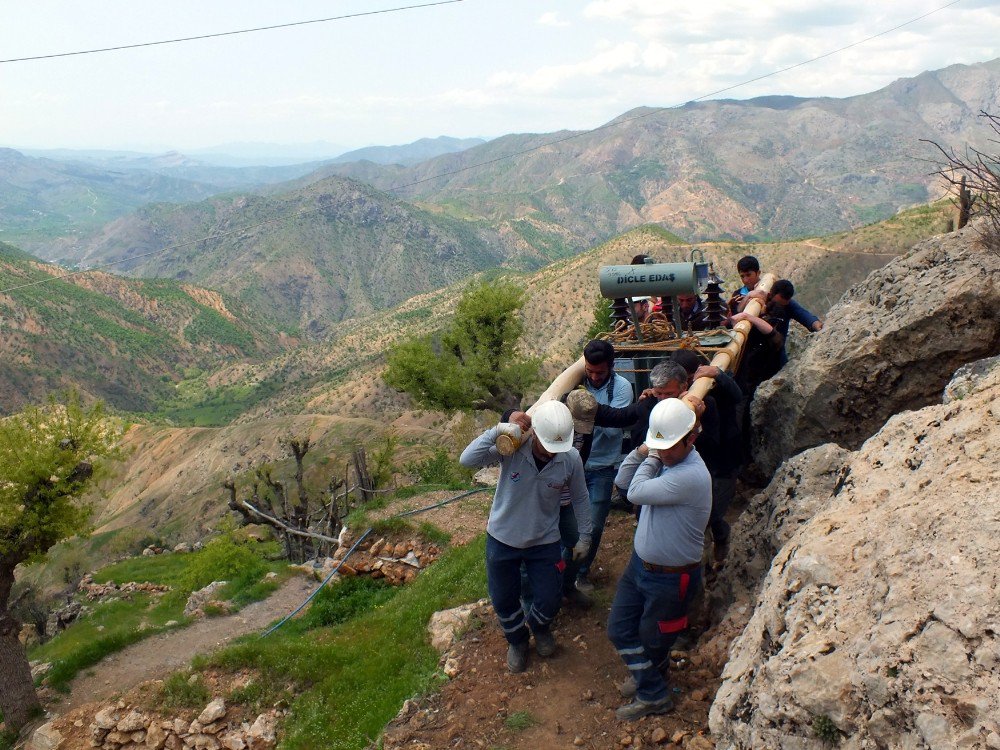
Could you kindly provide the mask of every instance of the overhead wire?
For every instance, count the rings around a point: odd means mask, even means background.
[[[408,10],[419,9],[462,2],[465,0],[438,0],[434,2],[347,14],[331,17],[263,26],[244,29],[198,35],[193,36],[91,49],[6,59],[0,59],[0,64],[4,64],[84,55],[164,45],[237,35],[337,21],[362,17],[380,15]]]
[[[430,176],[387,188],[384,192],[398,192],[417,185],[513,159],[570,141],[679,108],[687,104],[704,100],[830,57],[894,32],[918,22],[957,4],[963,0],[951,0],[946,3],[920,15],[861,39],[815,56],[746,80],[720,88],[690,100],[669,106],[652,108],[648,111],[630,117],[616,119],[591,129],[574,133],[491,159],[440,172]],[[269,219],[226,232],[214,234],[161,248],[145,253],[56,276],[52,276],[36,281],[1,289],[0,294],[100,270],[172,250],[253,230],[266,225],[295,218],[322,210],[322,205],[312,208],[304,208],[292,213]]]

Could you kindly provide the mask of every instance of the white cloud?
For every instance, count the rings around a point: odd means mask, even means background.
[[[550,11],[543,14],[537,19],[536,23],[543,26],[556,27],[569,27],[571,24],[567,21],[562,20],[557,12],[553,11]]]

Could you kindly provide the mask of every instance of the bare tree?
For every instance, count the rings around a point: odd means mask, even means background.
[[[931,173],[942,177],[954,193],[959,215],[957,228],[961,229],[971,216],[982,219],[976,225],[977,231],[984,246],[993,252],[1000,253],[1000,153],[988,153],[968,145],[961,155],[953,149],[944,147],[934,141],[924,140],[934,146],[944,159],[936,163],[940,168]],[[1000,116],[981,111],[980,117],[985,118],[994,134],[1000,138]],[[998,138],[989,138],[988,143],[1000,145]]]
[[[351,463],[345,464],[343,477],[333,476],[328,480],[326,495],[313,496],[305,480],[305,459],[310,449],[309,438],[286,437],[279,441],[295,460],[294,488],[289,487],[274,475],[274,469],[268,464],[260,465],[251,473],[247,497],[240,499],[236,478],[229,478],[222,483],[229,496],[228,506],[241,515],[244,524],[265,524],[274,528],[284,544],[287,558],[299,562],[321,555],[329,555],[338,545],[337,536],[343,527],[343,518],[352,509],[371,501],[375,497],[376,486],[370,473],[365,448],[358,447],[353,453],[354,486],[350,485]]]

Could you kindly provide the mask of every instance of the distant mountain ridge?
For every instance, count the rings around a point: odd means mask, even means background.
[[[459,152],[486,143],[486,139],[478,138],[459,139],[445,136],[435,138],[423,138],[409,144],[398,146],[373,146],[347,152],[333,159],[331,163],[345,163],[359,161],[366,161],[386,165],[391,164],[412,165],[428,159],[446,154]]]
[[[59,255],[70,255],[84,266],[115,262],[118,272],[175,279],[223,290],[244,302],[286,330],[294,330],[313,338],[324,335],[340,320],[396,305],[412,295],[457,281],[475,272],[505,264],[521,252],[523,265],[538,267],[546,259],[507,241],[484,222],[462,220],[408,204],[355,181],[333,177],[297,190],[276,195],[243,195],[215,198],[182,207],[164,204],[149,206],[106,226],[102,234],[91,241],[58,248]],[[156,252],[175,242],[229,233],[226,237],[165,252]],[[235,228],[260,225],[244,233],[230,234]],[[154,253],[132,262],[129,257]]]
[[[693,103],[673,109],[640,108],[623,114],[608,125],[591,132],[508,135],[459,153],[439,157],[408,168],[379,168],[369,164],[326,165],[297,184],[336,173],[363,180],[384,191],[409,184],[397,194],[407,199],[447,206],[449,210],[494,219],[531,218],[539,232],[580,249],[641,223],[654,222],[687,239],[776,239],[838,231],[888,217],[904,206],[919,204],[941,193],[925,159],[934,155],[921,138],[958,148],[985,141],[987,134],[978,112],[995,108],[1000,96],[1000,59],[974,65],[957,65],[897,81],[877,91],[843,99],[775,96]]]

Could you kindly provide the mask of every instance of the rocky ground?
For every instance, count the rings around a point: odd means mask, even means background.
[[[719,677],[725,658],[725,649],[717,640],[710,651],[702,648],[676,653],[672,683],[676,710],[669,715],[646,718],[632,724],[616,720],[614,709],[625,702],[616,688],[627,674],[605,633],[607,616],[617,579],[630,554],[634,522],[626,513],[612,512],[601,547],[602,569],[596,578],[595,607],[588,611],[564,607],[555,630],[560,649],[552,659],[540,659],[533,653],[526,673],[510,675],[505,664],[506,644],[487,604],[475,613],[472,626],[452,652],[450,665],[458,674],[433,695],[408,704],[386,731],[384,750],[447,748],[591,748],[595,749],[652,747],[701,749],[715,747],[707,733],[708,710],[719,683]]]

